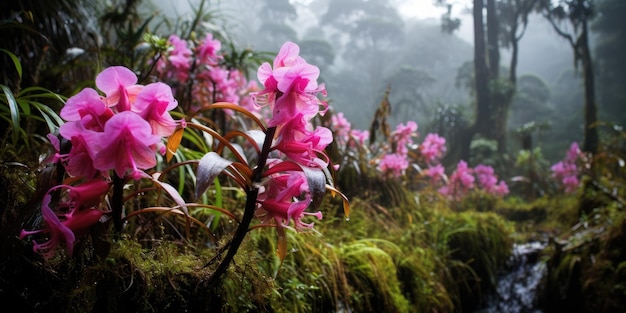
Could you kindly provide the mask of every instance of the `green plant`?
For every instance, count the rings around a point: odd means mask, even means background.
[[[29,87],[19,90],[12,90],[8,85],[0,84],[0,88],[2,91],[2,96],[0,96],[0,119],[4,120],[9,126],[6,134],[2,134],[2,141],[10,145],[11,148],[3,151],[10,155],[3,156],[12,158],[23,155],[25,151],[30,151],[35,141],[33,134],[55,133],[63,121],[56,112],[55,104],[61,106],[65,101],[65,97],[55,93],[42,87]],[[7,54],[13,60],[13,64],[20,80],[22,76],[22,69],[18,57],[8,50],[0,49],[0,52]],[[46,128],[41,129],[42,125]]]

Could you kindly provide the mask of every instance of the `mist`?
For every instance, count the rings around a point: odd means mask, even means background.
[[[321,80],[326,84],[331,110],[336,113],[342,112],[355,129],[368,129],[387,88],[391,105],[390,126],[416,120],[421,134],[441,130],[436,121],[438,112],[452,109],[464,116],[468,123],[472,120],[474,97],[472,87],[467,84],[467,74],[462,70],[471,64],[473,57],[473,29],[470,3],[461,1],[453,2],[450,15],[461,23],[453,32],[443,31],[441,15],[448,9],[429,4],[430,0],[420,0],[422,7],[429,10],[419,11],[420,3],[399,0],[359,2],[319,0],[299,1],[269,1],[238,0],[211,3],[207,9],[215,13],[215,19],[203,26],[226,35],[237,47],[246,47],[259,51],[276,52],[285,41],[295,41],[301,48],[301,54],[314,62],[321,69]],[[547,20],[534,12],[529,17],[527,29],[519,42],[517,74],[522,83],[539,84],[547,94],[531,106],[525,101],[527,94],[513,100],[508,117],[508,130],[513,151],[519,148],[515,137],[520,128],[530,124],[545,126],[535,140],[538,146],[554,141],[543,150],[548,159],[557,160],[570,142],[582,140],[582,80],[575,70],[572,48],[554,30]],[[182,2],[170,0],[155,0],[149,10],[154,10],[171,18],[183,18],[191,16],[201,1]],[[507,72],[512,50],[500,47],[502,72]]]

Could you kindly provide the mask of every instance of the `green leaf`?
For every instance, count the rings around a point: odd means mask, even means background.
[[[5,49],[0,49],[0,51],[1,51],[7,54],[11,58],[18,73],[18,76],[21,82],[22,76],[22,69],[21,64],[17,56],[13,53]]]
[[[0,85],[5,95],[10,110],[11,122],[13,128],[12,132],[13,142],[16,144],[19,138],[19,134],[18,130],[20,127],[20,117],[18,105],[11,90],[5,85]]]
[[[16,101],[20,107],[24,115],[27,117],[32,114],[31,113],[30,106],[30,102],[26,100],[19,98],[15,100]]]

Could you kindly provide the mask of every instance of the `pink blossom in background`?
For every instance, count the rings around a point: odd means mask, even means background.
[[[577,163],[581,158],[582,154],[576,142],[573,142],[567,152],[565,157],[562,161],[558,162],[551,166],[552,176],[555,179],[564,187],[564,191],[568,193],[576,191],[580,184],[579,178],[580,170]]]
[[[171,79],[175,79],[184,82],[189,79],[189,75],[191,64],[192,58],[192,51],[187,47],[187,43],[176,35],[171,35],[168,40],[172,44],[173,48],[168,54],[167,59],[173,67],[168,75]]]
[[[580,183],[579,179],[575,176],[567,176],[562,179],[562,184],[563,184],[565,188],[565,192],[570,193],[574,192],[579,187]]]
[[[214,39],[212,34],[208,33],[205,38],[201,43],[196,49],[196,52],[198,56],[198,61],[202,64],[204,64],[212,66],[216,66],[218,61],[223,57],[217,53],[221,48],[221,43],[218,39]]]
[[[468,167],[467,163],[461,159],[457,165],[457,167],[454,172],[450,175],[448,185],[444,186],[438,190],[439,192],[444,195],[457,200],[459,199],[469,192],[470,189],[474,188],[474,184],[475,178],[472,169]]]
[[[431,164],[438,161],[442,157],[446,151],[446,139],[434,133],[430,133],[426,135],[424,140],[420,146],[421,155],[425,158],[427,164]]]
[[[497,177],[495,176],[493,167],[481,164],[474,167],[474,172],[478,179],[478,183],[480,187],[488,191],[492,189],[497,183]]]
[[[573,142],[567,152],[566,156],[565,161],[569,163],[576,163],[580,157],[581,155],[581,151],[577,143],[578,142]]]
[[[395,177],[401,177],[404,173],[404,171],[409,167],[409,162],[405,156],[398,154],[385,154],[378,164],[378,168],[381,172],[393,175]]]
[[[451,175],[451,179],[460,182],[463,187],[468,188],[472,188],[475,180],[472,169],[468,167],[467,163],[462,160],[458,163],[456,171]]]
[[[351,137],[355,138],[356,142],[360,145],[365,145],[365,141],[369,139],[370,135],[368,130],[360,130],[352,129],[350,133]]]
[[[478,183],[480,187],[487,192],[499,196],[503,196],[509,193],[508,185],[503,181],[498,182],[498,179],[492,166],[480,164],[474,168],[474,172],[478,179]]]
[[[397,144],[396,149],[396,153],[403,155],[407,155],[409,146],[414,142],[412,138],[417,136],[417,132],[418,126],[416,122],[412,121],[409,121],[405,124],[398,124],[395,131],[390,135],[393,137],[393,141]]]
[[[340,143],[345,145],[349,139],[351,129],[351,125],[349,121],[344,117],[343,111],[331,116],[331,123],[335,132],[336,137]]]
[[[429,166],[425,171],[425,174],[431,178],[434,183],[441,181],[443,181],[445,176],[445,168],[440,164],[436,164],[438,165],[433,165]]]
[[[508,186],[504,181],[500,181],[497,185],[493,186],[490,192],[498,196],[504,196],[510,193]]]

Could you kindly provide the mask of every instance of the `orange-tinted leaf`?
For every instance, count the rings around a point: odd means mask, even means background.
[[[166,162],[170,162],[173,156],[176,152],[179,146],[183,136],[184,130],[184,128],[178,128],[168,139],[167,145],[166,148]]]
[[[287,240],[285,230],[282,226],[277,226],[276,228],[278,236],[277,249],[277,253],[280,260],[280,264],[282,265],[287,253]]]
[[[342,193],[334,187],[327,184],[326,187],[327,190],[330,190],[332,196],[335,197],[337,194],[342,197],[343,201],[343,205],[344,213],[347,219],[349,218],[350,210],[350,206],[348,198]]]

